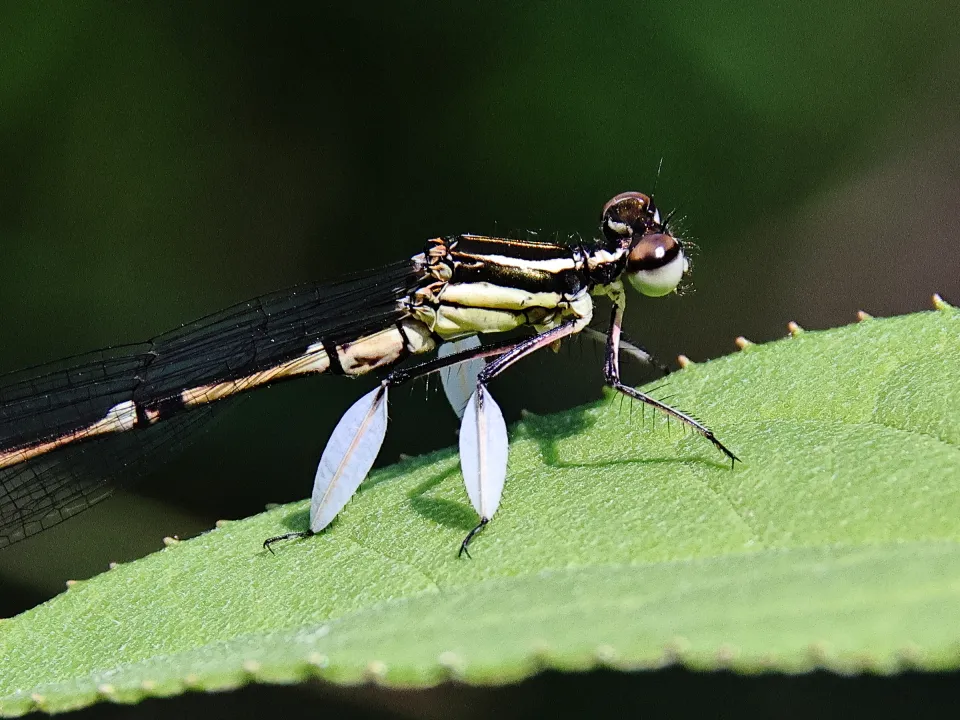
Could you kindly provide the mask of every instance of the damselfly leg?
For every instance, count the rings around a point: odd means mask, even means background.
[[[669,375],[672,371],[669,367],[662,363],[644,348],[630,339],[621,331],[619,342],[619,349],[621,353],[625,354],[642,363],[653,367],[664,375]],[[606,347],[608,340],[608,334],[589,327],[582,330],[583,336],[588,338]]]
[[[385,436],[388,389],[437,372],[448,373],[444,379],[444,390],[454,410],[461,418],[460,451],[464,480],[468,495],[480,519],[462,542],[458,554],[470,557],[468,547],[473,538],[490,520],[498,507],[506,475],[508,438],[502,414],[486,386],[491,380],[523,357],[581,330],[588,330],[587,338],[607,343],[608,335],[582,326],[586,320],[576,319],[540,334],[483,345],[474,337],[445,345],[436,359],[392,371],[378,387],[356,402],[343,417],[332,434],[319,464],[311,504],[310,529],[272,537],[264,542],[264,547],[272,552],[272,545],[280,541],[310,537],[325,528],[353,495],[372,466]],[[640,347],[620,338],[618,348],[638,360],[669,372]],[[468,399],[462,400],[466,386],[473,390]],[[484,367],[483,358],[497,358]]]
[[[475,358],[453,366],[449,366],[438,371],[445,396],[458,418],[462,419],[480,372],[485,364],[482,358]],[[482,347],[478,336],[474,335],[461,340],[445,343],[438,350],[438,358],[445,358],[461,352]]]
[[[722,443],[716,437],[712,431],[693,417],[671,406],[625,384],[620,380],[619,355],[624,346],[621,340],[621,326],[623,315],[623,307],[614,301],[607,338],[606,355],[604,367],[605,384],[628,397],[646,404],[680,421],[693,429],[709,441],[730,459],[732,465],[740,459]]]
[[[451,343],[455,349],[453,353],[444,353],[434,359],[411,367],[394,370],[372,391],[356,402],[339,421],[326,446],[317,469],[312,496],[309,529],[272,537],[263,542],[263,547],[272,552],[272,545],[282,541],[309,537],[323,530],[347,503],[371,469],[385,437],[387,420],[387,398],[389,389],[436,372],[458,367],[463,377],[476,377],[482,372],[477,364],[485,358],[502,354],[518,345],[522,340],[512,339],[484,346],[473,342]],[[458,380],[449,386],[445,384],[448,399],[457,415],[464,417],[459,395],[447,388],[463,384]]]
[[[506,434],[502,414],[487,390],[487,384],[495,377],[522,358],[544,347],[550,346],[566,337],[582,330],[590,318],[576,318],[532,337],[524,339],[492,361],[479,373],[476,390],[468,406],[460,432],[460,450],[464,479],[471,502],[480,517],[480,521],[462,541],[458,556],[469,555],[468,546],[477,533],[489,522],[498,507],[506,475],[507,453],[505,448]],[[505,447],[498,447],[501,442]]]

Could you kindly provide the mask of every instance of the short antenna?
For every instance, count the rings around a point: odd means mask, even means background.
[[[657,189],[661,173],[664,159],[662,155],[658,165],[658,169],[656,174],[654,186],[651,195],[651,199],[655,199]]]

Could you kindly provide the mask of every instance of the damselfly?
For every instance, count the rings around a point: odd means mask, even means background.
[[[559,244],[465,234],[432,239],[414,257],[340,282],[301,286],[257,298],[139,344],[100,351],[8,375],[0,385],[0,547],[57,524],[107,496],[127,469],[149,452],[163,449],[192,429],[219,401],[271,383],[326,372],[350,376],[383,373],[381,383],[348,410],[333,432],[317,468],[308,529],[266,541],[307,536],[323,530],[350,499],[374,463],[386,431],[388,389],[430,373],[459,368],[459,374],[442,377],[449,399],[462,416],[460,454],[466,490],[480,520],[459,546],[461,554],[497,511],[507,470],[507,435],[504,420],[487,387],[491,380],[524,356],[582,331],[605,343],[604,376],[609,386],[676,419],[703,435],[733,462],[738,459],[698,420],[620,382],[620,353],[627,352],[649,362],[646,352],[622,339],[621,326],[626,300],[623,278],[645,296],[662,296],[674,291],[689,267],[680,240],[671,233],[651,198],[635,191],[617,195],[604,206],[598,238]],[[605,335],[589,328],[597,295],[613,301]],[[411,366],[395,367],[407,358],[438,349],[436,358]],[[483,345],[476,337],[518,331],[521,336]]]

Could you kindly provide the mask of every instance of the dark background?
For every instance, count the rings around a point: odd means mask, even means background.
[[[237,301],[302,281],[328,279],[414,254],[428,237],[459,232],[593,234],[602,203],[622,189],[655,190],[663,210],[677,209],[683,235],[696,243],[693,293],[656,300],[631,297],[627,331],[666,360],[681,352],[699,360],[730,352],[737,334],[760,342],[784,336],[789,319],[813,330],[852,322],[858,309],[881,315],[928,309],[933,291],[960,302],[960,111],[960,15],[955,2],[846,4],[742,2],[725,6],[685,1],[562,4],[298,3],[276,8],[259,3],[127,4],[91,2],[2,5],[0,21],[0,371],[83,351],[146,338]],[[164,535],[194,536],[220,517],[235,518],[308,495],[318,455],[337,418],[369,382],[316,377],[257,393],[230,411],[181,456],[124,494],[44,534],[0,552],[0,616],[13,614],[61,591],[63,582],[157,550]],[[600,365],[591,346],[573,345],[558,356],[532,358],[500,381],[497,397],[511,421],[523,407],[542,414],[599,397]],[[393,423],[380,462],[454,444],[455,422],[440,396],[418,386],[392,400]],[[732,693],[750,693],[755,686],[728,677]]]

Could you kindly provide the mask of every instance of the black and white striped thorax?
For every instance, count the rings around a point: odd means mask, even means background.
[[[560,244],[509,239],[466,234],[430,240],[424,252],[412,259],[424,274],[425,283],[402,302],[413,317],[422,322],[441,340],[456,339],[470,334],[504,332],[524,325],[541,331],[555,327],[566,318],[581,318],[586,324],[592,315],[592,302],[590,295],[617,281],[627,262],[627,250],[603,242]]]

